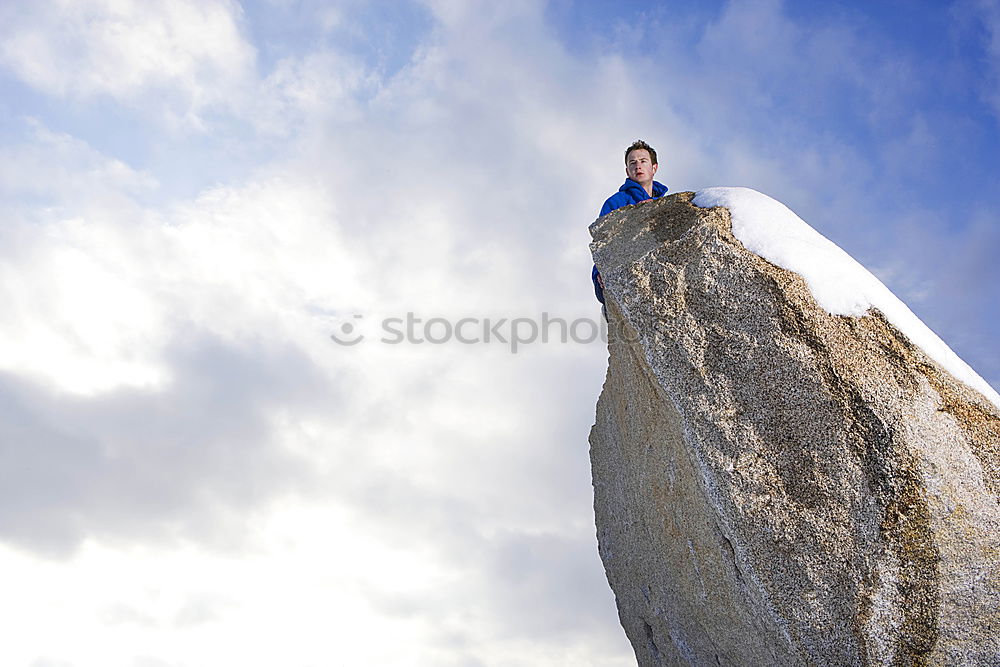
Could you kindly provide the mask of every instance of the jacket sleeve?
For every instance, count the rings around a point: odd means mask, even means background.
[[[604,304],[605,300],[603,294],[603,289],[598,281],[599,273],[595,264],[592,270],[592,281],[594,286],[595,294],[599,302]],[[615,201],[617,193],[606,200],[600,212],[599,217],[604,215],[622,206]]]
[[[613,203],[614,196],[607,198],[600,212],[599,217],[605,215],[618,207]]]
[[[592,281],[594,286],[595,294],[597,298],[600,303],[604,304],[605,302],[603,294],[603,289],[598,281],[599,272],[595,264],[592,270]]]

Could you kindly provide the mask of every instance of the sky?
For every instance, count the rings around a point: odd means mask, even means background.
[[[675,192],[719,186],[751,187],[782,202],[874,273],[992,386],[1000,388],[1000,267],[1000,4],[996,0],[845,2],[755,0],[691,3],[400,1],[55,0],[0,4],[0,559],[1,664],[29,666],[634,665],[596,550],[587,438],[608,361],[590,281],[589,223],[624,179],[623,148],[642,137],[659,151],[658,179]]]

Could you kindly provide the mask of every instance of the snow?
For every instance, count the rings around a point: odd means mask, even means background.
[[[772,263],[802,276],[820,306],[831,314],[861,317],[871,308],[876,308],[900,331],[955,377],[977,390],[1000,408],[1000,395],[967,364],[960,358],[900,300],[872,274],[842,249],[815,230],[780,202],[752,189],[740,187],[714,187],[698,191],[692,203],[703,208],[721,206],[730,210],[733,234],[747,249]]]

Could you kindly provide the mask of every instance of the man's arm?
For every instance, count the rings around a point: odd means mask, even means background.
[[[599,217],[603,216],[615,209],[621,207],[614,202],[615,196],[607,198],[600,212]]]
[[[603,280],[598,271],[595,264],[592,270],[592,280],[594,285],[595,295],[599,302],[603,304],[605,302],[603,294],[604,288]]]
[[[603,280],[598,271],[596,265],[592,268],[592,279],[594,286],[595,294],[599,302],[603,304],[605,303],[603,294],[604,288]],[[615,201],[619,192],[607,199],[604,203],[600,212],[599,217],[603,216],[612,211],[624,205]]]

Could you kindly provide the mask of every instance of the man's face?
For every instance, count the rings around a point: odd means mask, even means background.
[[[626,172],[628,177],[641,185],[645,186],[651,183],[659,165],[653,164],[648,150],[644,149],[635,149],[629,153],[626,162]]]

